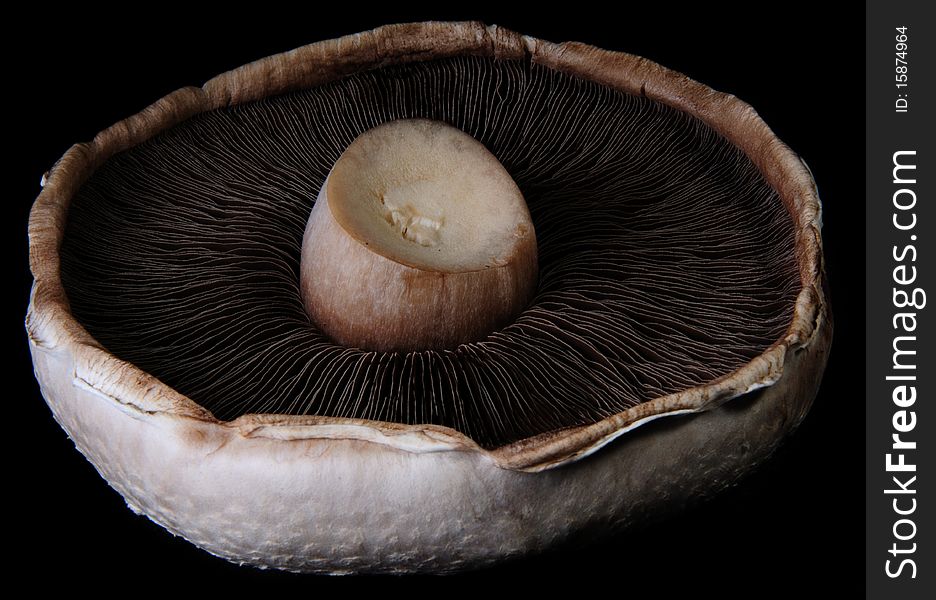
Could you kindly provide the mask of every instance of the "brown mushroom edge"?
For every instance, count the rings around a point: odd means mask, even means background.
[[[823,286],[820,204],[811,174],[799,158],[777,138],[749,105],[642,58],[574,43],[554,44],[479,23],[424,23],[389,26],[307,46],[251,63],[210,80],[201,88],[183,88],[97,135],[92,142],[73,146],[52,168],[30,214],[30,265],[35,279],[26,323],[37,379],[55,418],[130,507],[208,551],[237,562],[300,571],[327,572],[457,570],[543,549],[586,527],[624,527],[728,485],[772,453],[781,439],[801,422],[815,396],[828,355],[832,326]],[[226,422],[140,369],[107,353],[72,316],[60,276],[59,256],[70,200],[91,174],[109,158],[198,113],[326,83],[362,69],[464,54],[527,60],[636,95],[642,95],[696,116],[744,151],[783,200],[793,218],[802,287],[786,335],[744,367],[711,383],[646,402],[594,424],[546,433],[491,450],[448,427],[322,417],[251,414]],[[694,416],[664,419],[646,427],[653,419],[689,413]]]

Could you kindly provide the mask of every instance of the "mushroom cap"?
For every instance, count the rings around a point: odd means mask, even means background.
[[[575,531],[597,526],[625,526],[728,484],[767,456],[807,412],[818,386],[831,338],[831,322],[823,288],[819,202],[809,170],[744,103],[641,58],[573,43],[553,44],[475,23],[431,23],[389,26],[267,58],[215,78],[201,88],[184,88],[67,152],[51,172],[30,217],[30,261],[35,280],[26,322],[36,373],[48,405],[79,448],[134,509],[212,553],[235,561],[302,572],[456,570],[546,548]],[[72,316],[59,273],[59,253],[70,201],[83,182],[112,155],[137,144],[197,113],[320,84],[367,67],[464,54],[527,60],[636,95],[642,95],[695,116],[743,150],[779,194],[794,223],[801,286],[786,335],[744,367],[704,385],[646,402],[593,424],[559,430],[489,450],[450,428],[311,416],[248,415],[223,423],[202,407],[145,372],[107,352]]]

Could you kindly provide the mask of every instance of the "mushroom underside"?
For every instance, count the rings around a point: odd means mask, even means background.
[[[488,450],[550,431],[594,423],[645,402],[727,377],[779,341],[789,328],[801,284],[792,219],[781,199],[745,154],[698,119],[648,98],[631,95],[526,61],[465,56],[368,70],[319,87],[200,114],[110,159],[80,188],[71,205],[61,251],[62,279],[74,316],[110,353],[145,370],[226,421],[251,413],[327,416],[452,427]],[[373,352],[340,346],[329,339],[308,319],[299,294],[299,255],[306,218],[332,164],[356,136],[381,123],[403,117],[446,121],[482,142],[505,167],[523,192],[537,231],[540,276],[535,298],[514,322],[486,337],[451,349],[414,352]]]

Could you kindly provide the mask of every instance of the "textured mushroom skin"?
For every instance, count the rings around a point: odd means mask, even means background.
[[[70,354],[31,346],[42,390],[57,419],[83,453],[135,510],[210,552],[236,562],[300,571],[329,572],[387,572],[464,569],[544,549],[585,528],[615,530],[684,506],[687,501],[724,488],[772,452],[782,437],[798,424],[810,406],[825,360],[830,328],[824,319],[812,344],[789,358],[785,375],[777,383],[702,413],[658,419],[622,436],[589,458],[536,474],[499,468],[484,453],[457,448],[415,453],[368,440],[319,438],[284,440],[259,434],[247,423],[220,425],[195,418],[145,412],[98,391],[82,378]]]
[[[643,59],[573,44],[555,45],[484,25],[434,23],[391,27],[318,44],[248,65],[196,88],[185,88],[68,152],[53,169],[30,217],[31,266],[35,279],[27,325],[37,378],[55,417],[85,455],[132,508],[205,549],[233,561],[307,572],[456,570],[542,549],[581,529],[621,527],[683,505],[688,500],[721,489],[770,454],[807,413],[825,367],[832,326],[823,291],[819,206],[812,179],[795,154],[778,141],[749,106]],[[58,250],[71,197],[88,175],[109,157],[198,112],[317,84],[368,66],[460,54],[523,57],[633,93],[641,93],[696,115],[744,150],[780,194],[796,223],[802,290],[788,334],[747,367],[709,385],[648,402],[592,426],[561,431],[488,452],[447,428],[251,414],[226,424],[148,374],[108,354],[71,316],[59,274]]]

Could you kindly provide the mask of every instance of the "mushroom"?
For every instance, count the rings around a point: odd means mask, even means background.
[[[723,487],[769,455],[809,408],[824,367],[832,329],[823,289],[818,199],[809,171],[745,104],[643,59],[575,44],[556,45],[477,23],[395,25],[271,57],[172,95],[68,152],[54,167],[30,217],[30,252],[35,283],[26,322],[36,373],[48,405],[79,448],[134,509],[199,546],[228,560],[292,570],[323,572],[457,570],[547,548],[578,531],[603,524],[624,527]],[[480,308],[490,319],[473,330],[411,347],[404,334],[387,341],[350,338],[357,348],[335,342],[350,329],[304,308],[323,306],[305,283],[330,264],[335,250],[302,243],[303,233],[330,224],[335,239],[356,240],[354,198],[336,199],[356,185],[355,176],[340,176],[340,163],[399,118],[444,122],[483,144],[517,184],[533,226],[508,256],[519,283],[504,307],[483,290],[465,310]],[[377,214],[404,242],[428,248],[396,227],[415,216],[393,207]],[[516,208],[517,195],[504,179],[498,198]],[[370,250],[357,265],[393,258]],[[514,210],[506,230],[525,224],[522,211]],[[335,302],[327,313],[368,308]],[[539,249],[535,259],[521,259],[534,238]],[[422,225],[442,226],[431,214]]]

